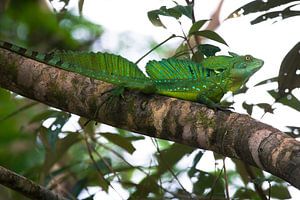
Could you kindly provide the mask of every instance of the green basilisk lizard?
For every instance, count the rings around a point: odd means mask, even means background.
[[[196,63],[189,60],[182,60],[170,58],[159,61],[149,61],[146,66],[147,76],[139,69],[137,65],[122,57],[114,54],[102,53],[63,51],[57,51],[46,54],[33,51],[5,42],[0,42],[0,47],[41,62],[69,71],[77,73],[92,78],[111,83],[115,85],[134,90],[139,90],[146,93],[153,93],[203,103],[212,108],[220,108],[219,102],[225,93],[229,91],[236,92],[249,78],[249,77],[262,67],[263,61],[250,55],[240,56],[234,53],[229,52],[230,56],[213,56],[206,58],[200,63]]]

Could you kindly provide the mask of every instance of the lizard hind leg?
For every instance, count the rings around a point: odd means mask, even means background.
[[[204,104],[208,107],[215,110],[215,111],[217,110],[228,111],[231,107],[226,106],[219,103],[217,103],[215,102],[205,95],[201,94],[203,95],[198,95],[197,98],[197,102]]]

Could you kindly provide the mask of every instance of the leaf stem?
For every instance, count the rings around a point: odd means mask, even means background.
[[[178,37],[180,36],[177,36],[174,34],[172,35],[162,42],[157,45],[149,51],[135,62],[135,64],[138,64],[139,62],[153,51],[168,41],[173,38]]]

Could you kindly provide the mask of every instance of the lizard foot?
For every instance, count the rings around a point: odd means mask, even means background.
[[[125,88],[121,86],[117,86],[102,93],[100,97],[107,94],[107,97],[102,101],[100,105],[97,105],[96,110],[94,114],[93,119],[94,119],[98,116],[99,112],[103,105],[106,109],[110,109],[112,107],[110,106],[115,107],[120,99],[120,98],[124,99],[123,93],[124,93]],[[83,125],[86,126],[90,121],[91,123],[92,119],[90,119]],[[97,122],[96,123],[97,125]]]

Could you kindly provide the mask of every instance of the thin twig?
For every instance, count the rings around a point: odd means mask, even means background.
[[[227,174],[225,161],[226,157],[223,157],[223,162],[224,176],[225,184],[226,198],[228,200],[230,199],[229,190]]]
[[[211,200],[213,196],[214,189],[216,185],[216,184],[220,178],[223,172],[224,168],[224,166],[223,166],[219,173],[219,174],[216,179],[215,179],[213,184],[211,188],[212,188],[210,193],[209,200]]]
[[[93,163],[96,169],[100,179],[106,184],[112,188],[123,200],[122,196],[117,192],[117,190],[110,184],[111,183],[104,178],[104,174],[101,171],[101,170],[98,165],[92,154],[92,150],[90,145],[88,141],[87,133],[85,131],[84,140],[86,144],[89,156]]]
[[[182,28],[181,23],[179,22],[183,36],[183,37],[187,44],[190,50],[193,55],[195,54],[193,48],[190,43],[189,39]]]
[[[153,51],[168,41],[173,38],[177,37],[179,36],[177,36],[174,34],[172,35],[162,42],[157,45],[149,51],[135,62],[135,64],[138,64],[139,62]]]
[[[144,171],[140,166],[134,166],[129,163],[125,158],[124,160],[124,157],[118,153],[118,152],[102,143],[97,143],[97,144],[110,151],[122,160],[129,166],[133,168],[138,170],[147,176],[149,175],[148,172]],[[163,185],[160,185],[160,189],[161,189],[166,193],[168,193],[172,195],[176,198],[177,198],[181,197],[176,193],[170,192],[172,191],[167,190],[163,187],[161,186]],[[156,181],[156,179],[150,176],[149,177],[154,181]],[[122,184],[122,181],[121,182]]]
[[[168,170],[178,183],[184,192],[189,195],[191,199],[193,199],[191,194],[187,191],[181,183],[177,176],[173,171],[171,168],[168,164],[169,163],[164,162],[164,161],[165,160],[161,159],[162,164],[166,166]],[[156,138],[151,138],[152,141],[157,150],[157,151],[161,157],[161,155],[162,155],[160,150],[159,147],[158,143]]]
[[[252,170],[250,166],[244,163],[244,165],[245,169],[252,181],[254,185],[254,187],[257,193],[260,197],[263,200],[267,200],[267,197],[265,195],[263,190],[259,184],[258,184],[254,181],[256,178],[256,176]]]
[[[34,102],[30,103],[26,105],[25,105],[17,110],[16,110],[11,113],[7,115],[2,118],[0,118],[0,122],[4,121],[20,113],[21,112],[26,110],[40,103],[38,102]]]
[[[121,182],[121,180],[119,176],[115,171],[110,165],[98,152],[97,150],[96,152],[96,149],[92,147],[93,149],[93,150],[100,159],[103,160],[103,161],[105,165],[115,176],[116,178],[117,176],[118,181]],[[99,144],[98,141],[95,140],[95,138],[91,138],[92,140],[95,144]]]

